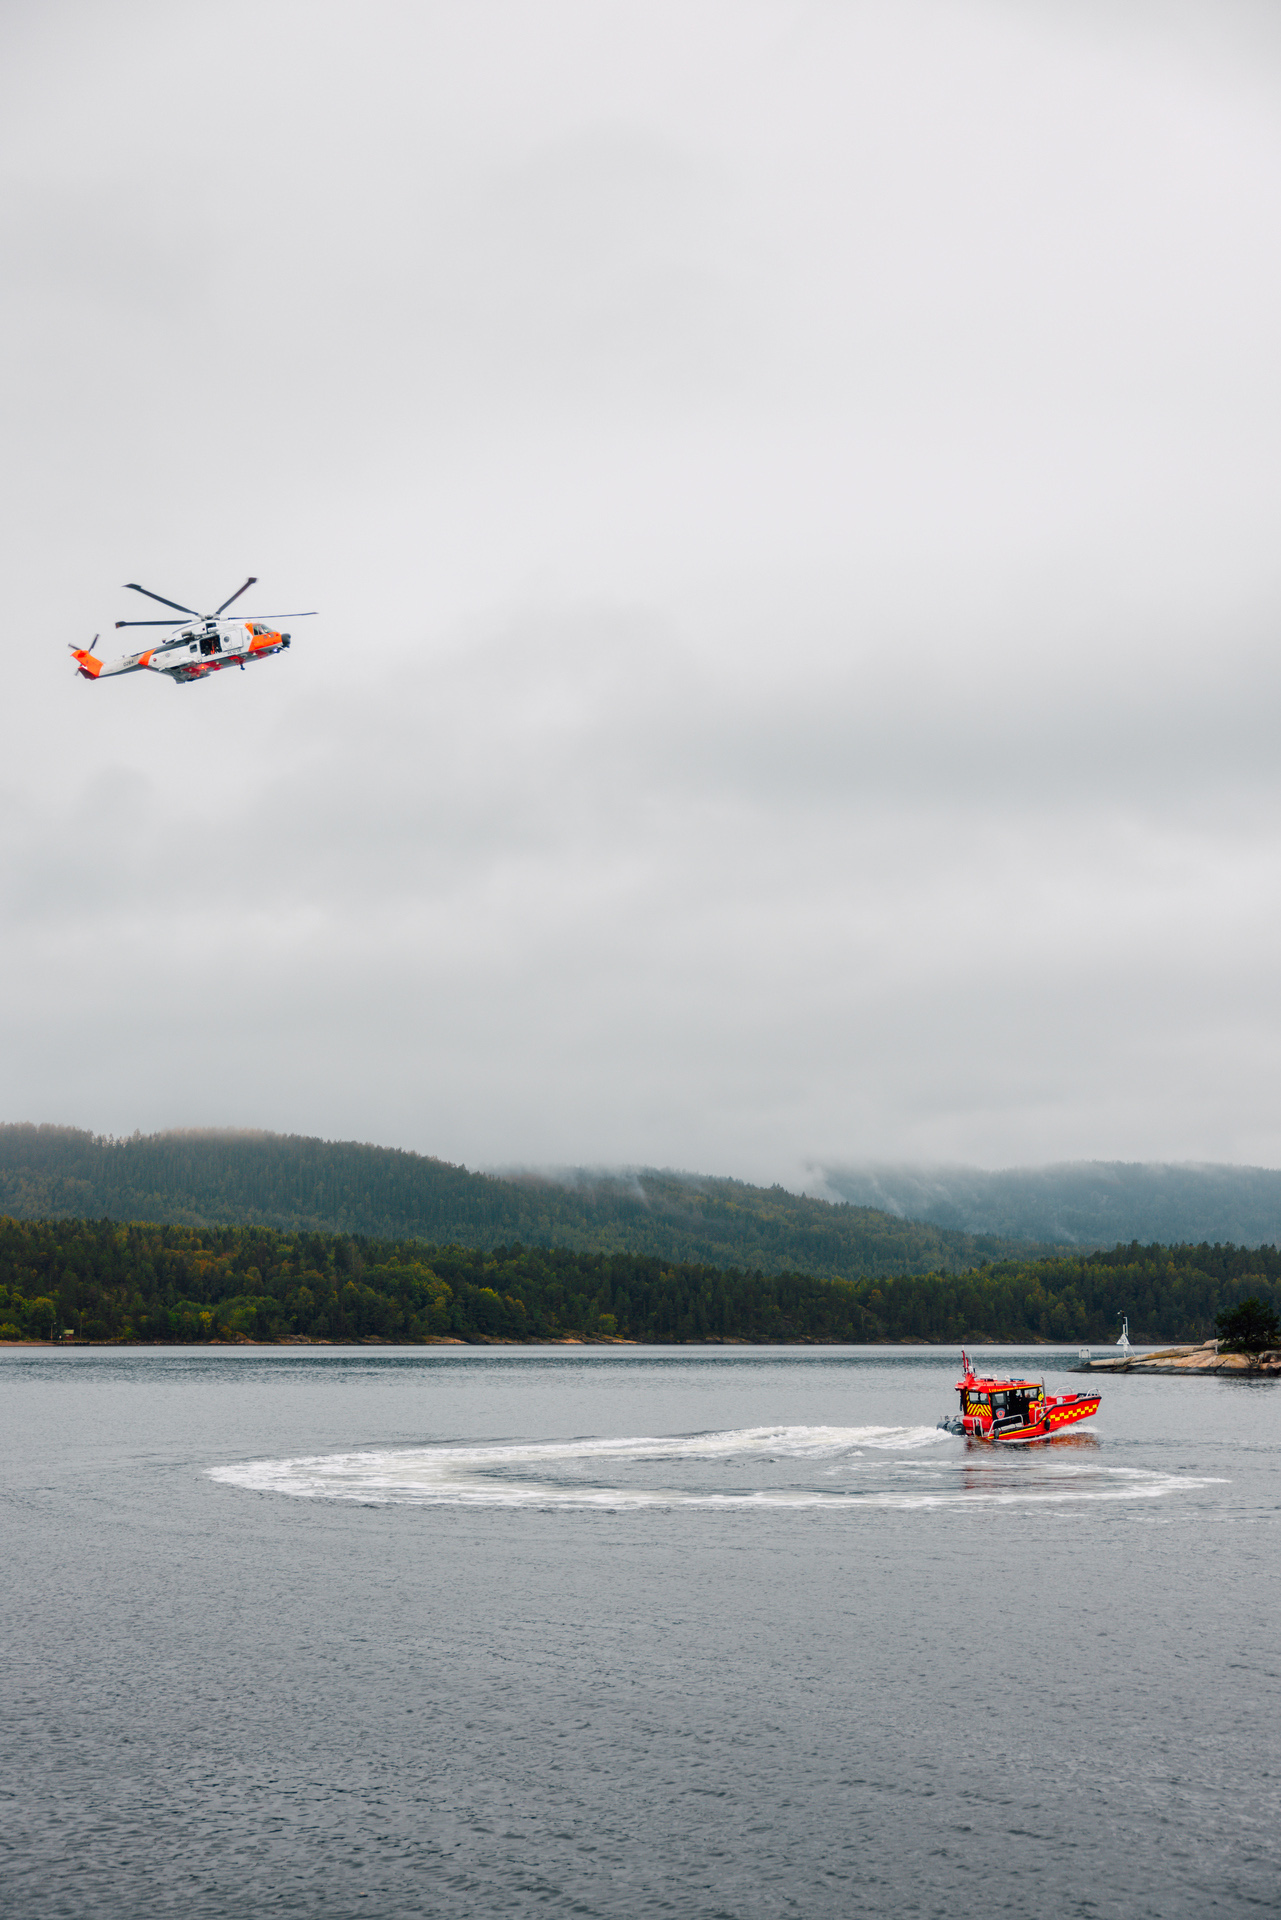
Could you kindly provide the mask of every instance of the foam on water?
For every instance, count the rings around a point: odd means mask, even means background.
[[[791,1426],[750,1428],[682,1435],[449,1444],[242,1462],[211,1468],[212,1480],[255,1492],[382,1505],[637,1509],[659,1507],[798,1507],[919,1509],[968,1505],[1010,1505],[1152,1498],[1211,1483],[1202,1477],[1104,1465],[1095,1458],[1063,1458],[1064,1443],[1014,1456],[967,1448],[933,1426]]]

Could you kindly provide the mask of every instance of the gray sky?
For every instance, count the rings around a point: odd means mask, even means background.
[[[1278,430],[1281,425],[1281,14],[1240,0],[564,3],[11,4],[0,25],[5,610],[0,829],[0,1116],[112,1129],[241,1124],[370,1139],[482,1164],[655,1162],[797,1183],[814,1163],[871,1158],[1010,1164],[1079,1156],[1281,1161]],[[121,581],[212,604],[252,572],[261,611],[321,607],[281,661],[181,690],[148,676],[88,687],[65,650],[143,608]]]

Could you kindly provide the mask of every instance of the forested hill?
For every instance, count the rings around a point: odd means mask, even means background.
[[[117,1141],[58,1126],[0,1125],[0,1213],[16,1219],[106,1219],[208,1226],[255,1223],[285,1231],[323,1231],[485,1248],[516,1242],[588,1252],[642,1254],[662,1260],[739,1267],[770,1273],[798,1271],[825,1278],[961,1271],[1014,1250],[1011,1241],[904,1221],[872,1207],[810,1199],[729,1180],[648,1171],[566,1187],[548,1180],[497,1178],[406,1151],[269,1133],[166,1133]]]
[[[883,1208],[901,1217],[970,1233],[1003,1235],[1016,1240],[1090,1248],[1130,1242],[1171,1244],[1228,1242],[1251,1245],[1281,1240],[1281,1170],[1239,1165],[1081,1162],[994,1171],[963,1167],[883,1166],[823,1169],[827,1192],[856,1204]]]
[[[1281,1310],[1281,1257],[1274,1248],[1130,1246],[1086,1257],[984,1266],[968,1273],[833,1280],[795,1273],[769,1274],[628,1255],[516,1246],[472,1249],[250,1227],[198,1228],[97,1222],[0,1220],[0,1338],[195,1344],[234,1341],[532,1341],[626,1339],[648,1342],[868,1342],[1111,1341],[1123,1311],[1137,1341],[1198,1340],[1213,1333],[1215,1314],[1249,1296]]]

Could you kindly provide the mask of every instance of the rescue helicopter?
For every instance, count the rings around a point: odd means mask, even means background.
[[[253,575],[211,614],[201,614],[135,583],[126,583],[126,587],[175,610],[181,619],[117,620],[115,627],[169,627],[177,630],[149,648],[107,664],[92,651],[100,636],[96,634],[89,650],[70,647],[78,674],[90,681],[149,670],[161,674],[175,684],[191,683],[230,667],[244,668],[250,662],[268,659],[289,648],[292,636],[267,624],[275,620],[315,616],[315,610],[304,614],[224,617],[228,608],[258,580]]]

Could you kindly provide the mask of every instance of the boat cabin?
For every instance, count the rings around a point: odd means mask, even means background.
[[[1040,1418],[1045,1395],[1042,1384],[1028,1381],[1008,1382],[985,1380],[960,1386],[961,1412],[1001,1420],[1016,1414],[1028,1423]]]

